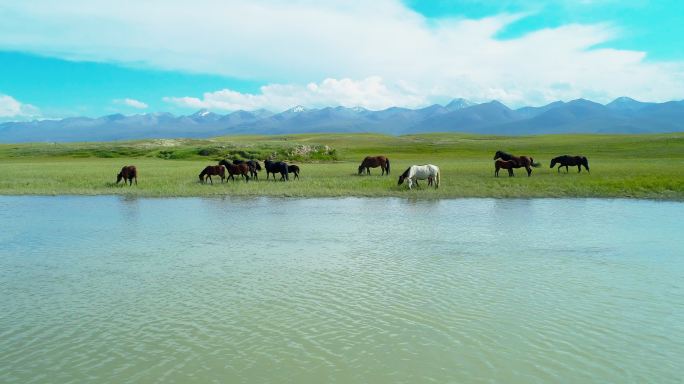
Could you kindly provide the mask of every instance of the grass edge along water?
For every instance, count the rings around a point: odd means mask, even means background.
[[[313,134],[270,136],[228,136],[202,140],[168,139],[94,143],[56,143],[0,144],[0,195],[99,195],[106,194],[157,197],[188,196],[225,196],[336,197],[350,196],[369,197],[450,198],[471,197],[520,198],[551,197],[606,197],[684,200],[684,134],[624,135],[575,135],[499,136],[444,133],[400,136],[372,134]],[[197,182],[197,175],[205,166],[216,164],[222,158],[255,158],[263,161],[266,156],[301,165],[301,179],[288,182],[266,182],[263,170],[258,182],[232,182],[202,185]],[[443,173],[440,189],[427,188],[427,182],[412,191],[396,184],[398,176],[411,164],[437,164]],[[528,179],[523,168],[516,170],[515,177],[494,177],[493,153],[498,150],[531,157],[541,164]],[[568,173],[549,168],[550,159],[563,154],[587,156],[591,164],[591,175],[572,168]],[[379,168],[371,169],[371,176],[357,174],[358,166],[366,155],[385,155],[392,160],[392,174],[381,177]],[[140,185],[131,187],[115,186],[116,175],[123,165],[137,165]]]

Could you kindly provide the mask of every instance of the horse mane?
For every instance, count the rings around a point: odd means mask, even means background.
[[[409,167],[400,175],[403,177],[408,177],[411,167]]]

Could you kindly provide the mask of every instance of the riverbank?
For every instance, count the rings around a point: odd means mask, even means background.
[[[232,195],[237,196],[326,197],[351,196],[385,196],[431,198],[485,197],[505,198],[550,197],[609,197],[684,200],[684,134],[650,135],[549,135],[529,137],[505,137],[444,134],[392,137],[379,135],[321,135],[227,137],[210,140],[152,140],[120,143],[18,144],[0,145],[0,195],[91,195],[114,194],[155,197]],[[256,182],[231,181],[223,184],[215,180],[213,185],[199,185],[197,176],[202,168],[225,156],[262,156],[275,152],[280,158],[289,157],[302,168],[301,179],[288,182],[266,181],[265,171]],[[396,183],[399,175],[409,164],[438,164],[442,171],[442,184],[437,191],[422,183],[422,188],[410,191]],[[516,170],[516,176],[510,179],[503,171],[498,179],[493,176],[493,153],[498,149],[533,156],[542,166],[533,170],[532,178],[525,176],[524,169]],[[591,174],[571,168],[569,173],[549,168],[550,158],[567,153],[586,155],[589,159]],[[391,177],[380,176],[380,169],[372,169],[372,176],[357,176],[356,170],[363,156],[385,154],[391,159]],[[139,186],[127,187],[114,185],[116,173],[125,164],[135,164],[139,171]]]

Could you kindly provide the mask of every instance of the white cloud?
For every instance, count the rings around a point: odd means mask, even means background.
[[[113,101],[117,104],[120,104],[128,106],[133,108],[140,109],[144,109],[148,108],[148,104],[138,100],[129,98],[124,98],[126,99],[116,99]]]
[[[376,110],[398,105],[413,107],[424,105],[428,102],[424,97],[405,87],[398,86],[388,87],[380,77],[370,77],[359,81],[348,79],[336,79],[328,78],[319,83],[310,83],[306,85],[288,85],[274,84],[261,87],[258,94],[242,93],[228,89],[205,93],[202,98],[190,97],[165,97],[164,101],[184,107],[197,109],[202,108],[218,110],[251,110],[263,108],[278,111],[298,105],[313,107],[333,106],[360,107]]]
[[[517,38],[502,40],[495,38],[497,32],[523,15],[500,15],[477,20],[456,18],[428,19],[396,0],[361,1],[261,0],[130,1],[123,4],[101,0],[65,0],[58,2],[43,0],[24,0],[0,5],[6,15],[0,25],[0,49],[19,50],[71,59],[126,63],[157,68],[216,74],[265,82],[271,87],[293,87],[301,94],[302,84],[323,79],[356,79],[351,83],[360,83],[379,76],[387,89],[414,89],[404,101],[409,104],[420,98],[427,103],[457,96],[480,101],[496,98],[510,105],[539,104],[553,100],[584,97],[603,102],[623,94],[645,100],[659,101],[684,98],[684,63],[647,61],[643,52],[593,47],[603,45],[622,32],[610,24],[568,25],[536,31]],[[262,94],[218,97],[230,100],[241,99],[240,104],[270,92],[262,90]],[[383,105],[381,93],[379,101],[361,98],[364,103]],[[345,91],[339,91],[343,100],[354,99]],[[314,93],[320,97],[326,97],[326,93]]]
[[[23,103],[8,95],[0,94],[0,120],[18,120],[33,118],[39,116],[39,109],[32,105]]]

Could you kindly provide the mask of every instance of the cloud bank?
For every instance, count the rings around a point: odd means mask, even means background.
[[[205,93],[202,98],[190,97],[165,97],[164,101],[183,107],[198,109],[203,108],[217,110],[252,110],[264,108],[276,111],[283,110],[296,105],[304,105],[308,107],[340,106],[351,107],[361,107],[373,110],[383,109],[396,105],[411,107],[417,107],[427,103],[426,98],[410,89],[399,86],[391,87],[386,85],[380,77],[371,77],[358,81],[347,79],[336,79],[328,78],[319,83],[310,83],[306,85],[284,85],[276,84],[261,87],[259,94],[242,93],[228,89]]]
[[[622,94],[645,100],[660,101],[684,98],[684,63],[647,61],[645,52],[602,48],[622,31],[612,24],[570,25],[537,30],[517,38],[502,40],[495,36],[507,26],[526,15],[503,14],[477,20],[458,18],[427,18],[396,0],[361,1],[265,0],[241,1],[196,0],[191,2],[167,0],[117,3],[99,0],[64,0],[60,2],[25,0],[0,5],[0,11],[6,15],[0,25],[0,49],[25,51],[68,59],[113,62],[163,69],[215,74],[260,81],[267,85],[258,94],[246,94],[228,89],[206,93],[201,99],[195,95],[169,95],[168,101],[183,105],[211,106],[223,109],[248,106],[261,107],[285,104],[320,104],[323,99],[341,104],[374,107],[389,105],[415,106],[460,97],[481,101],[496,99],[512,106],[527,104],[536,105],[559,99],[566,100],[583,97],[604,103]]]
[[[126,98],[124,99],[116,99],[115,98],[114,103],[138,109],[144,109],[148,108],[148,104],[138,100],[130,98]]]
[[[22,103],[11,96],[2,94],[0,94],[0,120],[5,120],[10,119],[14,120],[31,119],[39,116],[39,110],[33,105]]]

